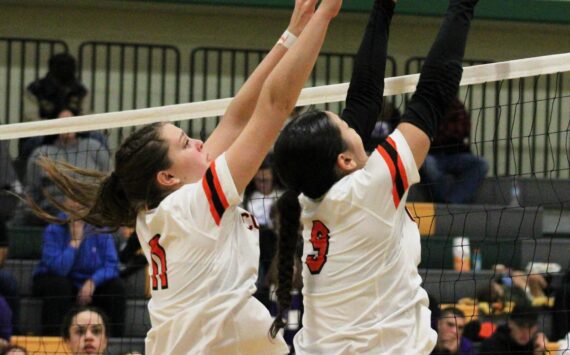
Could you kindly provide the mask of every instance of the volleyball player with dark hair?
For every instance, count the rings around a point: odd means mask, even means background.
[[[72,219],[82,219],[93,225],[115,229],[121,226],[134,226],[149,264],[152,295],[149,305],[152,327],[146,336],[145,354],[199,354],[208,353],[281,354],[289,351],[282,337],[271,339],[268,332],[272,320],[266,308],[253,297],[259,259],[258,228],[254,218],[238,206],[246,186],[254,176],[296,102],[301,90],[315,63],[329,24],[340,10],[341,0],[323,0],[315,12],[316,0],[297,0],[289,28],[244,85],[228,108],[222,120],[206,142],[189,138],[184,131],[171,124],[153,124],[140,129],[128,137],[117,152],[115,169],[110,176],[80,170],[69,165],[43,160],[43,167],[69,198],[80,203],[81,207],[71,211],[62,206]],[[73,178],[72,173],[93,177],[96,181],[85,181]]]
[[[369,137],[381,105],[385,50],[376,52],[368,47],[372,41],[379,48],[385,48],[393,3],[385,0],[376,0],[364,41],[359,51],[347,99],[347,109],[342,114],[344,121],[333,113],[317,111],[305,113],[294,119],[284,128],[274,147],[276,169],[285,186],[293,191],[285,194],[281,198],[299,201],[302,209],[288,208],[280,211],[281,218],[280,266],[289,266],[295,249],[292,240],[297,237],[299,214],[303,228],[303,292],[304,304],[303,327],[294,338],[295,351],[300,354],[319,353],[427,354],[434,348],[437,334],[431,329],[427,293],[420,287],[421,281],[417,268],[420,261],[420,238],[418,228],[405,209],[408,187],[419,181],[418,167],[423,163],[436,130],[438,120],[458,93],[467,36],[477,0],[451,0],[441,28],[424,64],[416,90],[396,130],[367,157],[363,144]],[[281,312],[272,329],[272,335],[285,324],[281,317],[288,306],[288,279],[292,271],[290,267],[280,270],[280,282],[277,294],[281,302]],[[373,68],[377,69],[376,75],[372,75]]]

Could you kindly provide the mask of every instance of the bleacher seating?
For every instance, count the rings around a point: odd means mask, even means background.
[[[147,268],[141,268],[135,273],[131,275],[125,279],[126,296],[129,298],[150,298],[150,294],[148,272]]]
[[[564,272],[570,269],[568,254],[570,239],[561,238],[570,234],[570,221],[565,219],[566,208],[570,199],[570,182],[529,179],[516,179],[522,193],[521,206],[510,206],[512,178],[487,178],[479,191],[475,204],[468,205],[424,204],[409,205],[410,210],[422,216],[422,257],[419,274],[423,277],[423,287],[443,304],[453,304],[462,298],[473,298],[480,290],[488,287],[491,280],[497,276],[490,268],[495,264],[503,264],[523,270],[528,261],[558,263],[562,269],[560,273],[552,274],[553,280],[552,285],[557,286]],[[5,269],[13,274],[19,282],[22,299],[21,314],[21,331],[33,337],[25,337],[28,344],[40,333],[40,318],[42,301],[32,297],[32,273],[41,255],[42,228],[9,225],[9,258],[5,264]],[[146,294],[147,278],[146,270],[142,269],[126,280],[127,302],[125,334],[123,338],[113,338],[110,342],[110,353],[119,353],[131,350],[144,351],[144,336],[150,328]],[[482,270],[462,272],[453,270],[452,246],[453,237],[468,237],[472,253],[477,248],[482,256]],[[548,329],[549,315],[545,315],[542,320],[543,328]],[[417,191],[411,193],[411,200],[418,196]],[[50,340],[41,344],[51,344]]]
[[[491,240],[508,239],[521,239],[540,238],[542,235],[542,219],[543,211],[541,207],[528,207],[524,208],[516,207],[478,205],[453,205],[437,204],[436,209],[435,235],[458,236],[466,236],[472,238]]]
[[[473,205],[494,205],[509,206],[514,204],[516,198],[516,204],[522,207],[539,207],[557,209],[570,206],[570,180],[564,179],[544,179],[532,177],[520,177],[516,176],[516,181],[514,177],[489,177],[484,180],[478,190]],[[431,194],[428,186],[424,184],[416,184],[411,188],[408,200],[422,202],[431,201]],[[517,191],[517,195],[513,197],[513,189],[516,185]]]
[[[423,236],[429,235],[448,236],[452,237],[463,236],[471,238],[491,240],[518,239],[529,239],[542,237],[544,212],[542,207],[514,207],[495,205],[462,205],[432,204],[431,210],[427,208],[425,203],[407,203],[410,212],[420,224],[420,231]]]
[[[430,269],[420,269],[419,272],[423,280],[422,287],[431,295],[436,298],[439,302],[444,304],[449,303],[456,303],[462,298],[473,298],[479,291],[489,287],[489,283],[495,276],[494,271],[490,270],[460,272],[452,270]]]
[[[7,259],[5,262],[4,269],[14,275],[18,281],[20,293],[21,297],[32,296],[32,284],[33,272],[35,268],[39,261],[37,260],[13,259]]]
[[[66,355],[70,354],[61,337],[20,336],[13,336],[11,339],[11,343],[26,348],[29,354],[35,354]],[[110,354],[124,354],[122,353],[137,351],[144,354],[144,339],[140,338],[110,338],[108,341],[107,353]]]
[[[521,263],[524,268],[529,263],[556,263],[560,265],[562,271],[570,270],[570,239],[554,238],[545,237],[545,238],[526,240],[521,241]]]
[[[22,333],[32,336],[39,336],[41,332],[41,313],[42,301],[32,296],[33,272],[41,256],[41,250],[43,227],[31,227],[8,225],[9,243],[9,256],[3,268],[16,277],[19,285],[21,300],[20,329]],[[147,282],[147,271],[143,268],[125,280],[126,294],[128,298],[127,305],[124,337],[128,337],[127,342],[132,342],[140,349],[144,348],[143,340],[150,327],[150,320],[146,304],[148,296],[146,288]],[[120,340],[115,340],[115,347],[122,346]]]
[[[61,337],[19,336],[14,336],[10,338],[10,343],[24,347],[28,352],[30,354],[71,354],[68,350]]]
[[[9,249],[9,257],[13,259],[39,259],[41,256],[41,250],[43,233],[44,227],[32,227],[16,225],[8,225]]]
[[[520,268],[522,241],[512,240],[507,239],[503,240],[499,240],[475,238],[470,237],[469,242],[472,257],[475,249],[479,249],[479,253],[482,263],[482,269],[487,270],[498,264],[508,265],[516,268]],[[442,236],[430,236],[421,239],[422,249],[420,268],[427,268],[437,270],[450,270],[454,269],[453,260],[453,238]]]

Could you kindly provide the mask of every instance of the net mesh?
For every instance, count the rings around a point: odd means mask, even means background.
[[[417,221],[421,232],[422,258],[419,266],[424,286],[432,298],[433,311],[454,306],[466,313],[470,335],[482,339],[487,335],[489,323],[500,324],[507,322],[514,303],[529,302],[539,314],[539,325],[555,347],[569,349],[564,337],[570,330],[570,260],[569,183],[570,53],[552,56],[473,66],[465,69],[459,97],[470,117],[467,145],[471,154],[486,163],[486,173],[468,203],[438,202],[438,191],[447,182],[424,180],[410,190],[407,207]],[[16,160],[13,169],[7,167],[22,148],[22,141],[51,135],[51,146],[37,149],[76,165],[106,171],[111,170],[113,154],[123,136],[144,123],[168,120],[186,129],[190,136],[206,138],[215,127],[229,100],[219,98],[231,96],[263,56],[265,52],[241,54],[203,49],[196,54],[191,100],[207,100],[180,105],[179,93],[167,85],[165,91],[144,92],[148,102],[138,103],[119,95],[112,81],[121,79],[115,73],[108,84],[96,84],[103,75],[83,78],[93,90],[104,92],[106,96],[92,99],[98,113],[116,108],[134,110],[28,123],[0,125],[1,158],[0,181],[4,189],[27,192],[39,200],[51,186],[33,162],[39,151],[31,153],[28,161]],[[45,228],[39,220],[34,220],[10,193],[0,194],[0,218],[7,228],[0,249],[10,250],[0,274],[7,286],[17,282],[17,292],[0,292],[11,306],[16,298],[21,302],[15,328],[29,349],[61,346],[58,339],[47,337],[40,317],[46,297],[57,297],[38,289],[39,280],[33,274],[42,256],[42,235]],[[114,328],[120,329],[113,336],[114,347],[123,351],[142,348],[142,339],[151,326],[146,307],[149,295],[146,266],[130,230],[125,229],[111,236],[122,259],[117,262],[124,288],[124,314]],[[270,209],[280,190],[277,179],[264,169],[252,182],[243,203],[262,222],[259,296],[274,311],[271,265],[276,246]],[[316,72],[299,100],[299,105],[312,105],[340,112],[352,63],[350,57],[326,55],[319,59]],[[386,79],[385,111],[375,134],[379,137],[388,130],[395,111],[403,112],[417,81],[417,74],[401,75]],[[296,291],[286,333],[288,340],[298,328],[301,311],[300,294]],[[151,61],[147,80],[160,82],[162,69],[168,72],[164,80],[172,83],[171,71]],[[78,136],[83,143],[65,147],[60,138],[68,132],[81,132]],[[147,59],[162,56],[176,68],[176,54],[155,54],[150,50]],[[272,179],[275,186],[267,192],[258,184]],[[215,68],[221,79],[212,78],[206,63]],[[463,175],[452,183],[464,187],[468,179]],[[169,106],[145,108],[158,102]],[[132,49],[126,49],[125,58],[132,58]],[[231,77],[235,71],[240,71],[242,79]],[[110,53],[121,53],[121,49],[109,48]],[[81,49],[88,53],[96,43]],[[120,60],[109,65],[119,68]],[[132,73],[124,77],[134,80]],[[111,292],[123,292],[120,287]]]

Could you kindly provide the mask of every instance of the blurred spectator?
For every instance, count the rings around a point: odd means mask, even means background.
[[[368,146],[365,148],[367,152],[374,150],[377,146],[385,140],[387,136],[393,132],[396,127],[400,122],[401,118],[401,114],[398,108],[393,101],[385,101],[384,107],[376,124],[371,134],[371,138],[368,142]]]
[[[65,52],[56,54],[49,58],[48,67],[48,71],[45,77],[38,79],[28,85],[25,95],[24,118],[27,122],[40,119],[50,119],[57,118],[60,112],[66,110],[70,111],[75,115],[79,115],[83,114],[83,104],[87,96],[88,92],[84,85],[76,78],[76,60],[71,54]]]
[[[106,353],[110,331],[109,322],[104,312],[96,307],[85,306],[72,309],[65,317],[62,327],[62,336],[69,350],[73,354],[102,354]]]
[[[548,283],[543,275],[539,274],[526,273],[518,270],[513,270],[501,264],[492,266],[497,276],[490,281],[490,290],[484,290],[479,296],[479,301],[491,303],[499,303],[503,306],[510,302],[518,304],[532,305],[534,299],[546,297],[546,291],[548,288]]]
[[[19,289],[17,281],[13,275],[5,270],[1,269],[3,265],[5,256],[5,252],[2,252],[8,248],[0,246],[0,339],[4,333],[10,335],[18,333],[20,306],[20,300]]]
[[[555,301],[552,311],[552,324],[553,334],[552,332],[553,339],[558,340],[568,337],[568,333],[570,332],[570,271],[567,271],[564,276],[561,283],[560,288],[556,289],[554,297]],[[565,340],[570,343],[570,338]]]
[[[3,350],[1,346],[0,349],[0,355],[26,355],[28,354],[27,350],[23,347],[18,345],[7,345]]]
[[[151,293],[146,268],[148,265],[146,258],[140,244],[138,237],[134,228],[123,227],[117,232],[120,239],[119,244],[120,277],[124,280],[127,288],[132,290],[130,291],[135,293],[127,295],[130,296],[151,298]],[[141,278],[136,276],[141,269],[145,279],[141,282]],[[129,283],[129,278],[133,278],[133,282]],[[134,290],[129,287],[129,285],[134,286]]]
[[[42,320],[44,335],[57,335],[63,316],[68,309],[75,304],[82,306],[93,304],[103,309],[111,318],[111,331],[114,336],[121,336],[123,332],[126,304],[125,287],[123,281],[119,277],[119,266],[116,248],[112,235],[99,232],[93,227],[81,221],[73,221],[66,225],[54,224],[48,225],[44,231],[42,257],[34,273],[33,282],[33,291],[34,295],[43,299]],[[64,219],[67,215],[60,213],[58,217]]]
[[[439,301],[430,293],[426,291],[428,295],[429,305],[429,309],[431,313],[431,316],[430,321],[432,329],[436,330],[437,332],[437,323],[441,315],[441,311]]]
[[[10,155],[9,148],[9,141],[0,141],[0,224],[4,224],[13,216],[18,200],[15,196],[8,192],[17,193],[22,193],[22,186],[17,176],[13,165],[13,161]]]
[[[124,241],[121,244],[119,255],[119,259],[121,263],[121,267],[120,276],[125,279],[137,272],[139,270],[147,266],[147,261],[134,228],[123,227],[119,230],[119,234]]]
[[[46,137],[47,144],[42,145],[33,151],[27,163],[27,168],[25,186],[27,194],[33,199],[40,208],[53,215],[57,214],[58,210],[50,202],[46,195],[46,193],[61,202],[63,195],[38,164],[38,159],[43,156],[47,156],[51,159],[66,162],[81,168],[85,168],[100,171],[108,171],[110,167],[110,160],[109,151],[98,141],[91,138],[83,138],[74,133],[67,133],[54,136]],[[28,206],[23,204],[20,218],[18,224],[35,225],[45,225],[45,221],[39,218],[31,212]],[[71,117],[69,111],[64,111],[60,113],[60,117]]]
[[[253,214],[259,226],[263,228],[273,229],[273,223],[271,217],[271,212],[274,202],[278,199],[282,192],[282,188],[272,167],[272,155],[270,154],[265,158],[253,179],[248,185],[245,190],[243,204],[245,208]]]
[[[18,328],[20,305],[20,297],[18,284],[14,276],[3,268],[8,254],[9,241],[6,223],[11,218],[17,204],[17,198],[7,192],[8,191],[17,193],[21,193],[21,187],[14,171],[8,149],[8,141],[0,141],[0,294],[8,304],[11,315],[11,321],[10,328],[16,333],[18,333]],[[0,312],[5,315],[6,310]]]
[[[434,202],[453,203],[459,204],[471,202],[474,198],[478,188],[487,174],[488,168],[487,162],[483,158],[470,153],[470,137],[471,121],[470,116],[462,102],[456,98],[452,103],[444,118],[439,120],[438,133],[432,143],[431,148],[421,170],[422,176],[429,185],[433,194]]]
[[[272,260],[275,254],[276,248],[277,238],[271,217],[274,203],[282,193],[278,179],[272,168],[272,156],[271,152],[264,160],[261,166],[251,182],[246,188],[244,195],[243,206],[255,217],[260,229],[259,235],[260,253],[260,258],[257,287],[257,290],[254,296],[267,307],[269,307],[269,289],[265,281]]]
[[[0,296],[0,350],[2,345],[7,345],[12,335],[12,311],[8,304],[3,296]]]
[[[438,339],[435,348],[431,354],[447,354],[470,355],[475,355],[474,346],[469,340],[462,336],[466,323],[465,315],[462,311],[454,307],[450,307],[441,311],[440,317],[437,322]]]
[[[517,304],[510,315],[507,324],[499,326],[493,335],[481,343],[480,354],[514,354],[525,355],[523,354],[533,355],[544,354],[548,340],[543,333],[538,331],[538,316],[536,310],[530,306]]]
[[[67,111],[73,116],[83,115],[84,111],[84,103],[89,101],[86,98],[88,93],[87,89],[79,81],[76,77],[76,61],[69,53],[59,53],[51,57],[48,64],[49,68],[47,73],[44,77],[37,80],[28,85],[24,97],[24,110],[23,115],[24,121],[31,121],[41,119],[51,119],[59,117],[60,112]],[[19,158],[22,162],[26,161],[32,151],[43,143],[43,137],[31,137],[20,140],[19,147]]]

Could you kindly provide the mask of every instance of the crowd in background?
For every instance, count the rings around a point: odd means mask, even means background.
[[[147,265],[138,238],[132,229],[122,229],[112,234],[80,221],[73,221],[67,224],[47,223],[45,219],[39,218],[27,204],[21,203],[12,195],[3,193],[0,197],[0,342],[1,354],[25,354],[25,350],[9,345],[10,337],[19,334],[20,304],[19,286],[15,277],[2,268],[9,251],[7,224],[44,227],[41,258],[33,274],[33,295],[43,300],[42,313],[42,335],[61,335],[73,351],[88,348],[106,349],[108,337],[122,337],[125,327],[126,296],[125,281]],[[480,301],[505,304],[513,300],[516,305],[507,321],[488,332],[485,324],[468,321],[462,311],[453,307],[442,310],[432,306],[434,317],[433,326],[440,334],[434,354],[476,354],[474,343],[480,344],[480,351],[491,354],[502,351],[518,351],[531,354],[544,349],[547,339],[539,329],[539,311],[532,306],[532,297],[540,293],[544,296],[556,296],[557,306],[561,312],[557,316],[558,326],[551,336],[553,341],[563,338],[569,331],[567,312],[570,292],[566,281],[560,290],[549,288],[548,280],[531,275],[520,282],[526,275],[518,275],[506,269],[497,269],[498,278],[491,280],[487,295],[477,295]],[[6,140],[0,143],[0,184],[2,189],[29,196],[39,208],[60,219],[67,218],[57,208],[57,203],[69,203],[40,167],[42,156],[102,172],[110,171],[112,162],[105,135],[99,131],[78,134],[72,133],[21,139],[18,144],[19,154],[13,165]],[[472,202],[488,170],[486,161],[471,151],[471,124],[469,112],[457,98],[449,110],[420,173],[430,189],[432,202],[461,204]],[[256,297],[271,311],[275,312],[274,290],[276,282],[275,254],[278,237],[274,203],[284,190],[272,168],[272,158],[269,154],[246,190],[242,206],[252,213],[260,228],[260,258]],[[48,74],[27,86],[25,120],[65,118],[84,114],[88,91],[76,77],[75,59],[63,52],[50,58]],[[285,330],[285,338],[290,344],[294,334],[302,325],[301,258],[295,262],[296,277],[288,326]],[[390,134],[399,121],[400,111],[393,102],[388,102],[373,132],[371,150]],[[79,332],[90,333],[88,342],[76,343]],[[78,326],[78,319],[87,316],[86,326]]]

